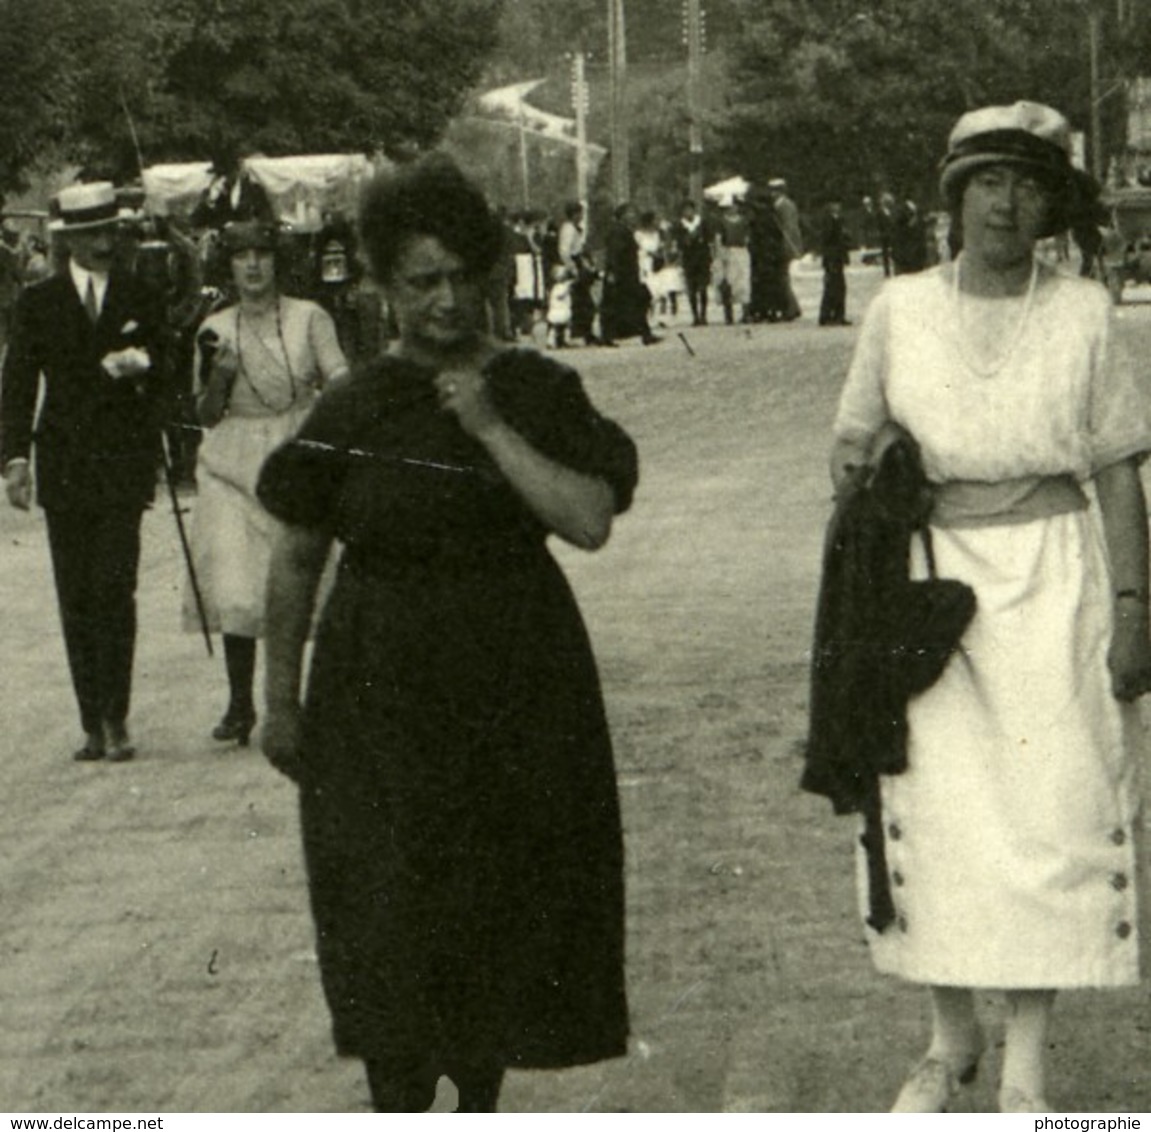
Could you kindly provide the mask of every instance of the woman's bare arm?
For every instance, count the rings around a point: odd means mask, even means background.
[[[1097,474],[1095,481],[1112,573],[1115,628],[1109,658],[1114,694],[1123,701],[1135,699],[1151,687],[1151,639],[1149,635],[1148,597],[1149,575],[1148,525],[1145,498],[1137,460],[1132,459],[1109,466]]]

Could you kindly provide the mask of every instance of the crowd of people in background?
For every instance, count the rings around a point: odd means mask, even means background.
[[[803,258],[824,272],[824,292],[817,317],[820,326],[848,325],[845,269],[852,261],[881,267],[886,276],[916,272],[951,257],[946,213],[923,213],[914,201],[888,192],[862,197],[858,204],[831,195],[801,213],[784,178],[773,178],[722,201],[684,199],[669,216],[622,201],[595,231],[588,223],[588,207],[574,200],[553,211],[496,209],[504,232],[503,250],[488,280],[486,299],[493,336],[504,341],[531,340],[556,350],[576,345],[610,347],[631,337],[650,345],[661,341],[660,330],[674,327],[792,322],[803,315],[792,284],[793,265]],[[190,373],[194,331],[206,316],[233,301],[230,271],[218,235],[230,221],[276,222],[269,202],[256,183],[220,175],[188,218],[155,217],[139,211],[125,242],[133,269],[167,297],[173,341],[172,364]],[[341,348],[351,363],[375,356],[395,333],[382,296],[364,268],[352,219],[335,211],[323,215],[321,230],[305,235],[286,231],[282,255],[284,292],[319,303],[335,320]],[[19,290],[59,267],[49,234],[5,220],[0,237],[0,345],[2,349]],[[187,435],[171,436],[176,462],[191,464]],[[1084,251],[1084,261],[1103,258],[1104,248]]]
[[[486,298],[493,335],[501,341],[532,340],[557,350],[578,344],[609,347],[631,337],[652,345],[662,340],[658,330],[684,325],[784,323],[803,317],[792,283],[793,266],[801,258],[824,271],[824,290],[817,318],[820,326],[848,325],[845,268],[852,263],[881,267],[885,276],[913,273],[952,257],[947,213],[923,211],[913,199],[887,191],[853,201],[830,194],[801,213],[784,178],[771,178],[723,201],[685,199],[669,216],[622,201],[596,231],[588,224],[588,207],[574,200],[553,211],[496,209],[504,231],[503,251],[489,277]],[[232,301],[230,272],[218,235],[230,221],[277,221],[266,197],[252,180],[220,175],[188,218],[154,217],[139,210],[126,242],[133,268],[167,296],[174,337],[173,364],[190,370],[193,332],[207,315]],[[285,292],[319,303],[335,320],[342,350],[352,363],[374,356],[395,334],[384,301],[364,267],[351,217],[334,212],[324,214],[320,230],[307,235],[285,232],[283,262]],[[6,340],[18,292],[60,266],[48,233],[5,219],[0,234],[0,350]],[[1105,216],[1094,233],[1075,233],[1054,249],[1056,259],[1068,261],[1077,249],[1085,272],[1102,278],[1115,254]],[[171,437],[179,460],[183,437]]]
[[[841,198],[828,198],[807,216],[801,213],[784,178],[773,178],[721,201],[684,199],[671,216],[623,202],[617,205],[601,232],[589,233],[586,207],[573,201],[553,215],[539,208],[500,213],[505,229],[504,252],[491,277],[488,295],[493,332],[507,341],[530,338],[557,350],[574,345],[613,346],[621,339],[636,338],[648,345],[661,341],[658,330],[683,325],[784,323],[803,317],[791,280],[794,263],[808,256],[825,270],[825,291],[818,316],[820,326],[847,325],[845,269],[855,252],[858,263],[881,265],[885,275],[912,273],[948,257],[946,224],[922,213],[914,201],[882,193],[878,207],[869,195],[850,211]]]

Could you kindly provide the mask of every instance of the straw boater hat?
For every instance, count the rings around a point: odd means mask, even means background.
[[[959,118],[949,137],[948,151],[941,164],[940,189],[949,209],[959,207],[968,178],[978,169],[991,165],[1011,165],[1028,170],[1045,184],[1052,195],[1054,206],[1050,220],[1042,235],[1051,235],[1070,227],[1098,195],[1099,187],[1089,175],[1073,166],[1071,158],[1071,129],[1065,117],[1051,107],[1028,101],[1020,101],[1008,106],[990,106],[968,112]]]
[[[59,192],[54,201],[54,218],[50,225],[51,231],[65,233],[90,230],[119,223],[123,217],[114,186],[109,182],[93,182],[65,187]]]

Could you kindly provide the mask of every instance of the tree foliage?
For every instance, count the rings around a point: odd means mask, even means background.
[[[742,33],[731,43],[728,104],[713,121],[719,159],[754,178],[783,174],[809,199],[828,194],[856,195],[885,187],[932,200],[936,164],[955,118],[971,107],[1026,98],[1057,105],[1080,130],[1088,124],[1089,102],[1085,4],[1077,0],[849,0],[741,0]]]
[[[69,5],[65,0],[43,0],[34,4],[21,0],[0,0],[0,101],[0,192],[22,187],[24,171],[45,151],[62,143],[66,135],[76,86],[57,73],[55,42]]]
[[[579,50],[604,61],[608,56],[607,0],[506,0],[498,28],[498,42],[484,77],[484,84],[492,87],[549,74],[565,66],[567,57]]]
[[[501,0],[0,0],[5,32],[0,50],[0,187],[13,186],[33,159],[55,151],[122,176],[144,161],[229,157],[244,152],[395,151],[432,145],[479,76],[495,43]]]

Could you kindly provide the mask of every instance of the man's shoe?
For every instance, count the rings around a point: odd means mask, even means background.
[[[96,732],[88,734],[85,745],[75,752],[72,757],[76,761],[97,761],[105,758],[106,750],[102,733]]]
[[[132,760],[135,756],[136,750],[123,724],[116,725],[105,725],[105,736],[106,758],[108,762],[124,762]]]

